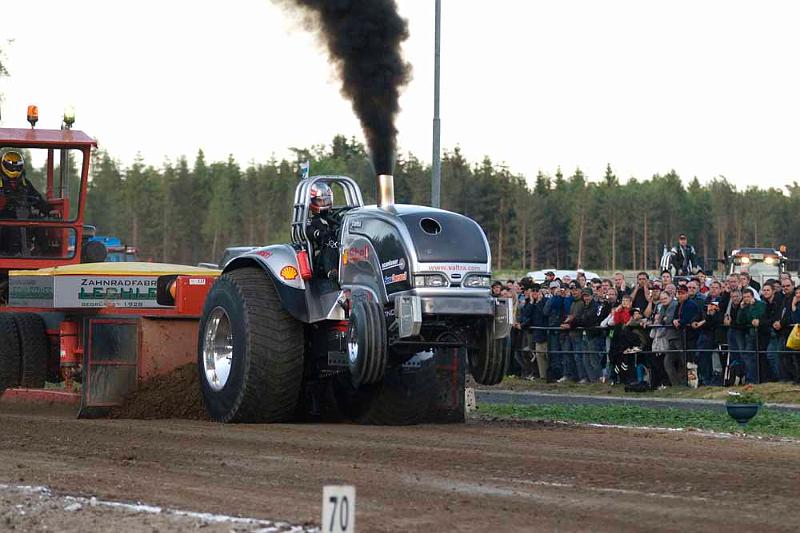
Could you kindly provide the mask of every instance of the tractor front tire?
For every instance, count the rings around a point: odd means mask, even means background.
[[[377,383],[383,379],[386,370],[387,360],[386,324],[382,306],[376,302],[360,299],[353,302],[353,306],[350,314],[347,335],[347,350],[348,364],[352,382],[354,387]]]
[[[19,386],[21,373],[21,361],[19,335],[16,323],[12,314],[0,314],[0,357],[0,394],[8,388]]]
[[[28,388],[44,388],[46,380],[50,350],[49,340],[47,336],[45,323],[40,315],[33,313],[18,313],[13,316],[18,330],[21,361],[21,386]]]
[[[495,385],[502,381],[505,371],[505,356],[502,345],[503,339],[495,339],[494,320],[487,320],[479,329],[477,337],[477,345],[468,350],[469,371],[477,383],[484,385]]]
[[[272,279],[261,268],[245,267],[223,274],[214,284],[207,297],[199,327],[198,352],[198,369],[203,400],[209,416],[217,422],[274,422],[289,421],[294,417],[299,399],[303,375],[304,327],[283,308]]]

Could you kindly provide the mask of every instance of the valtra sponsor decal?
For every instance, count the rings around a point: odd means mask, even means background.
[[[465,272],[480,271],[486,268],[478,265],[449,264],[443,265],[434,265],[425,267],[427,270],[441,272]]]
[[[408,277],[407,272],[402,272],[402,273],[390,275],[384,277],[384,281],[386,285],[407,281]]]
[[[266,259],[272,256],[272,252],[268,250],[261,250],[256,252],[255,253],[255,254]]]
[[[391,260],[384,262],[381,266],[382,270],[386,270],[394,268],[398,268],[400,270],[405,270],[406,266],[406,262],[404,258],[397,259]]]
[[[284,279],[290,281],[297,279],[299,274],[297,269],[293,266],[284,266],[280,271],[280,276]]]

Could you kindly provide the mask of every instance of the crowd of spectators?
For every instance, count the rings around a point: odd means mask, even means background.
[[[794,324],[800,323],[800,291],[789,274],[765,281],[762,286],[745,273],[729,275],[723,279],[710,278],[700,269],[692,275],[673,277],[668,270],[656,277],[640,271],[633,285],[628,285],[623,274],[618,272],[610,279],[588,279],[580,270],[574,280],[568,276],[558,279],[553,272],[547,272],[544,283],[536,283],[530,278],[493,283],[492,294],[513,299],[516,324],[504,346],[508,354],[508,373],[549,382],[610,383],[642,388],[651,388],[689,384],[711,386],[772,381],[800,381],[800,352],[787,351],[786,342]]]

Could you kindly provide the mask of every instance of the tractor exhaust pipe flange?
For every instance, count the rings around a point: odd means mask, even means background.
[[[394,205],[394,192],[393,175],[381,174],[377,176],[378,194],[378,206],[382,209],[389,211]]]

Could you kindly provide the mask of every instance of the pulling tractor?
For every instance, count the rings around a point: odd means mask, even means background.
[[[102,243],[92,239],[91,226],[83,226],[91,151],[97,143],[85,133],[71,129],[75,115],[65,115],[61,129],[35,129],[39,111],[32,107],[28,114],[30,129],[0,128],[0,155],[13,150],[25,156],[25,173],[16,179],[27,179],[39,195],[34,198],[4,195],[0,209],[0,398],[0,403],[37,401],[72,404],[83,417],[98,414],[119,403],[144,380],[169,371],[195,358],[197,325],[205,294],[219,271],[172,265],[145,263],[104,263],[106,251]],[[196,301],[182,300],[169,308],[156,302],[158,276],[184,274],[186,283],[193,283]],[[38,172],[33,163],[42,162],[44,170]]]
[[[378,205],[365,206],[357,182],[344,176],[319,176],[303,179],[296,188],[291,227],[292,242],[256,248],[228,262],[206,297],[199,328],[197,363],[203,399],[211,419],[222,422],[275,422],[292,420],[311,414],[377,424],[413,424],[428,419],[464,421],[464,379],[466,367],[478,383],[495,384],[501,380],[506,367],[501,342],[512,326],[511,302],[490,295],[491,255],[485,234],[476,222],[459,214],[423,206],[394,205],[393,176],[379,175],[378,180]],[[311,190],[319,181],[330,185],[345,202],[332,208],[328,216],[337,227],[339,259],[335,279],[315,266],[316,243],[309,231]],[[163,305],[187,297],[196,287],[176,276],[159,281],[163,287],[177,282],[177,290],[161,291]]]

